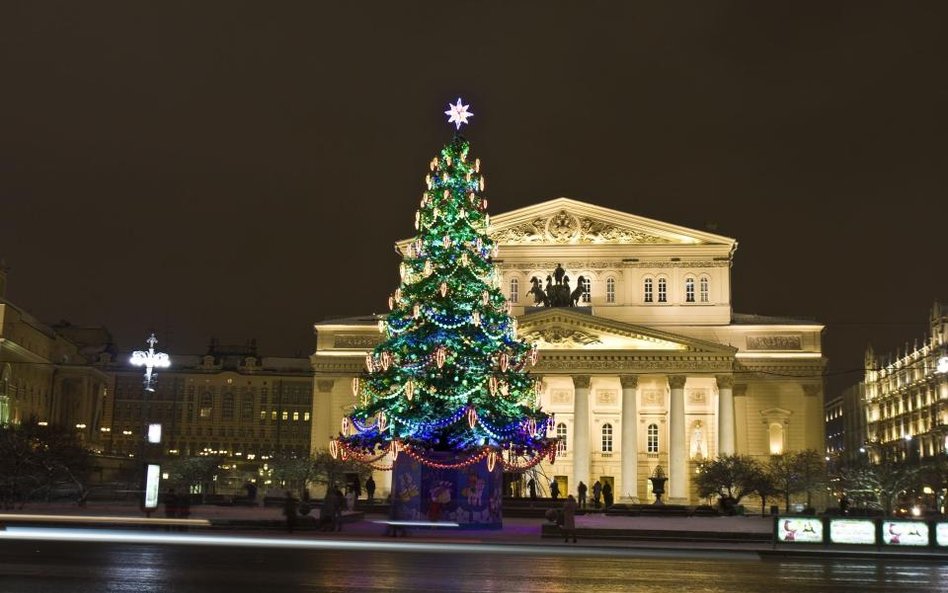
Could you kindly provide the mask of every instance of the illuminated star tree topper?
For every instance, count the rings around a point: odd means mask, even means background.
[[[459,97],[456,104],[448,104],[448,110],[444,113],[449,116],[449,123],[454,123],[459,131],[462,124],[467,124],[470,117],[473,117],[473,113],[468,111],[469,105],[462,105],[462,101]]]

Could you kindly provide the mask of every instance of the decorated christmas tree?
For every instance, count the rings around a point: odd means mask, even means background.
[[[499,287],[499,274],[491,260],[497,249],[487,233],[489,223],[480,160],[472,157],[468,141],[457,134],[431,162],[419,208],[415,215],[416,236],[402,251],[401,284],[388,301],[390,312],[378,325],[384,339],[366,358],[367,371],[352,382],[357,405],[349,417],[343,419],[341,434],[329,444],[331,452],[371,464],[378,469],[390,469],[383,457],[389,453],[396,467],[404,455],[419,464],[438,469],[465,468],[484,461],[489,472],[500,465],[509,471],[522,471],[555,454],[555,440],[547,436],[552,420],[539,406],[540,383],[527,372],[538,357],[537,349],[516,337],[516,322]],[[460,100],[447,111],[458,128],[472,115]]]

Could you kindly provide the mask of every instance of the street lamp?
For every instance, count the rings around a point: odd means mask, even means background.
[[[142,503],[143,509],[148,516],[157,507],[160,472],[160,465],[156,463],[149,463],[146,459],[146,442],[158,445],[161,439],[161,425],[156,423],[148,424],[148,415],[149,393],[154,393],[157,374],[152,371],[156,368],[169,368],[171,364],[170,357],[165,353],[155,352],[154,347],[158,341],[153,332],[146,341],[150,348],[146,351],[134,351],[129,362],[134,366],[142,366],[146,369],[144,374],[142,403],[140,407],[142,432],[139,438],[140,442],[140,459],[143,467],[142,482],[143,498]]]

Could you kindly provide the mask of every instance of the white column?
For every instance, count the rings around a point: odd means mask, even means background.
[[[621,469],[621,500],[639,496],[637,476],[638,454],[637,427],[637,387],[638,377],[634,375],[621,375],[620,380],[622,388],[621,429],[622,462]]]
[[[572,450],[574,462],[573,466],[574,470],[573,483],[569,485],[571,492],[575,490],[581,480],[588,486],[590,482],[590,453],[589,430],[589,397],[590,375],[577,375],[572,377],[574,384],[574,427],[573,446]],[[564,498],[570,493],[561,493]]]
[[[735,444],[735,436],[733,386],[733,375],[718,375],[716,379],[718,387],[718,440],[717,455],[734,455],[736,451]]]
[[[683,375],[669,375],[668,380],[670,391],[669,432],[669,499],[670,503],[684,504],[688,501],[684,406],[684,387],[687,377]]]

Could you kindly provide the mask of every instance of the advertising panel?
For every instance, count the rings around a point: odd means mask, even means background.
[[[926,523],[915,521],[906,521],[886,520],[882,522],[882,540],[887,545],[914,546],[927,546],[929,543],[929,529]]]
[[[821,519],[812,517],[784,517],[777,520],[777,542],[783,542],[806,543],[823,543],[823,527]]]
[[[155,509],[158,505],[158,498],[160,473],[160,466],[156,464],[148,464],[147,468],[144,507],[147,509]]]
[[[875,525],[873,521],[868,519],[830,519],[830,542],[838,544],[862,544],[871,545],[875,544]]]
[[[939,546],[948,546],[948,523],[938,523],[935,525],[936,543]]]

